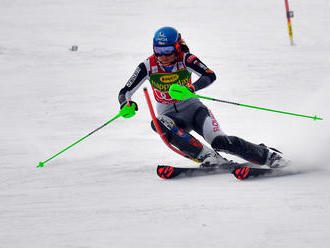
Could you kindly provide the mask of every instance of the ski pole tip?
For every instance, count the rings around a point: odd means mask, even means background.
[[[37,168],[44,167],[44,163],[43,162],[39,162],[38,166],[37,167]]]

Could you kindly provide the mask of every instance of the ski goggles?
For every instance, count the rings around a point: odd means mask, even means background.
[[[163,56],[161,55],[169,56],[173,54],[176,50],[177,49],[173,46],[164,46],[160,47],[154,46],[154,52],[156,56]]]

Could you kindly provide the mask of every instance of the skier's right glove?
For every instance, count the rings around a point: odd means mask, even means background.
[[[195,92],[195,87],[191,84],[189,84],[185,87],[188,89],[193,93]]]
[[[136,102],[132,101],[124,101],[121,105],[120,107],[121,111],[120,109],[121,116],[123,116],[125,118],[130,118],[134,116],[136,111],[138,111],[138,106]]]

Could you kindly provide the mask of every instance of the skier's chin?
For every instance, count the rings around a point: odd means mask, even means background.
[[[174,62],[166,63],[162,63],[162,62],[160,63],[164,66],[170,66],[176,64]]]
[[[164,66],[170,66],[175,64],[176,58],[172,59],[174,60],[166,61],[160,61],[160,63]]]
[[[172,57],[158,58],[158,59],[160,63],[164,66],[170,66],[175,64],[176,60],[176,56],[174,55],[170,56]]]

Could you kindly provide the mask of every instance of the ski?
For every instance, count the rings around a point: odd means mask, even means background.
[[[242,180],[246,179],[250,177],[256,177],[262,175],[273,173],[273,169],[269,168],[263,168],[251,167],[252,165],[248,163],[231,163],[224,167],[222,166],[221,168],[216,166],[217,167],[188,167],[190,168],[182,167],[178,167],[167,165],[158,165],[157,170],[157,175],[164,179],[170,179],[178,177],[188,177],[205,175],[212,174],[228,172],[228,171],[232,173],[237,179]]]
[[[213,173],[220,169],[217,167],[206,167],[208,168],[200,167],[191,167],[187,168],[183,167],[178,167],[166,165],[158,165],[157,170],[157,175],[160,177],[164,179],[171,179],[180,176],[187,176],[191,177],[194,176],[210,174],[211,172]]]
[[[246,166],[242,166],[233,170],[232,173],[237,179],[242,180],[246,179],[250,177],[257,177],[259,176],[273,173],[274,169],[268,168],[259,168]]]

